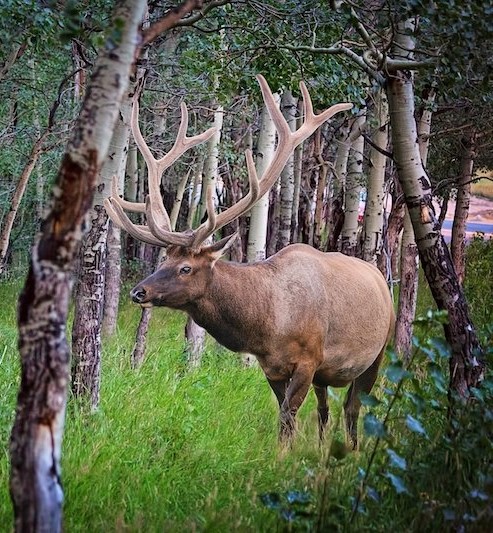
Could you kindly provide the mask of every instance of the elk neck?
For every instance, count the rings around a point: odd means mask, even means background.
[[[218,260],[213,269],[211,281],[204,295],[187,306],[185,310],[189,313],[191,317],[220,343],[233,351],[247,351],[260,356],[268,350],[266,344],[270,332],[274,328],[275,318],[274,300],[276,267],[269,260],[253,264],[242,264]]]

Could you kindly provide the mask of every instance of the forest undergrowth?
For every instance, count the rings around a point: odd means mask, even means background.
[[[315,400],[312,392],[300,411],[298,436],[292,450],[281,450],[277,443],[277,404],[259,368],[244,368],[240,359],[209,340],[201,368],[188,370],[183,353],[184,315],[161,309],[154,311],[145,363],[139,370],[131,370],[129,360],[140,310],[123,298],[116,336],[104,342],[100,409],[93,414],[73,398],[69,399],[63,448],[64,528],[69,532],[126,531],[246,531],[485,531],[492,522],[493,477],[492,454],[493,414],[493,382],[489,374],[473,400],[450,420],[447,393],[448,348],[442,338],[443,314],[430,310],[431,300],[425,282],[421,282],[413,357],[408,367],[389,350],[373,393],[362,398],[365,408],[360,420],[361,444],[359,452],[349,452],[344,443],[341,412],[344,391],[333,389],[330,396],[332,426],[324,446],[318,445]],[[18,380],[15,307],[21,283],[0,283],[0,369],[0,531],[11,531],[12,513],[8,489],[8,442],[14,413]],[[477,239],[468,249],[468,277],[466,288],[475,320],[485,346],[490,369],[492,361],[492,287],[493,243]]]

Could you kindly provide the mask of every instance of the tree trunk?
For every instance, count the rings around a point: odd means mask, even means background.
[[[38,159],[43,150],[43,144],[45,139],[49,132],[48,128],[36,141],[32,149],[27,162],[23,170],[15,189],[14,194],[10,202],[10,207],[4,219],[3,227],[0,236],[0,275],[4,272],[7,253],[10,243],[10,238],[14,222],[17,215],[20,204],[26,189],[27,184]]]
[[[280,190],[280,208],[279,231],[276,251],[285,247],[290,243],[291,235],[291,228],[293,208],[294,184],[294,154],[291,154],[281,173]],[[296,124],[297,100],[290,91],[286,91],[282,94],[281,101],[281,108],[283,115],[291,130],[295,132]]]
[[[92,411],[99,406],[101,354],[101,325],[103,309],[106,257],[106,244],[108,221],[108,217],[103,206],[95,205],[91,213],[91,227],[82,244],[80,257],[81,261],[75,297],[74,317],[72,335],[72,390],[75,396],[87,398]]]
[[[466,224],[469,212],[469,208],[471,192],[471,184],[475,154],[475,136],[472,132],[468,138],[463,139],[461,143],[462,149],[460,168],[460,174],[457,186],[457,196],[453,223],[452,227],[451,248],[452,261],[460,283],[463,284],[465,273],[465,255],[466,233]]]
[[[370,166],[367,193],[366,206],[364,216],[362,246],[362,258],[366,261],[376,265],[378,257],[381,252],[382,240],[384,221],[384,195],[385,173],[387,159],[385,155],[375,147],[379,148],[382,150],[387,150],[388,138],[388,107],[385,93],[379,89],[376,99],[375,117],[377,121],[377,126],[373,135],[372,139],[374,146],[370,151]]]
[[[296,147],[294,153],[294,187],[292,213],[292,231],[291,242],[299,242],[299,217],[300,199],[302,175],[303,151],[304,143],[302,143]],[[300,127],[303,120],[300,103],[298,100],[298,115],[296,129]]]
[[[328,237],[326,251],[335,251],[339,248],[337,245],[344,221],[344,192],[345,188],[348,162],[351,145],[350,135],[351,129],[348,124],[340,128],[340,133],[336,139],[336,144],[337,148],[333,171],[334,177],[331,181],[331,188],[329,196],[327,210],[327,229]]]
[[[188,366],[191,368],[196,368],[200,366],[202,355],[204,350],[206,333],[205,329],[201,327],[189,316],[188,316],[185,328],[185,335],[186,343],[185,350]]]
[[[247,255],[247,261],[252,262],[265,259],[266,254],[267,231],[269,207],[269,193],[267,193],[252,207],[250,215],[250,227],[248,236]],[[274,153],[276,138],[276,129],[265,105],[263,106],[261,117],[261,121],[256,153],[256,166],[257,176],[261,179],[266,169],[272,160]],[[279,96],[277,92],[273,95],[279,104]]]
[[[415,240],[413,227],[407,209],[405,209],[402,240],[401,245],[400,278],[400,286],[397,316],[395,330],[394,347],[397,353],[401,354],[407,361],[411,354],[413,327],[413,323],[415,315],[416,307],[418,283],[418,265],[419,263],[418,252]]]
[[[111,185],[114,175],[122,182],[128,148],[129,130],[129,113],[134,89],[132,85],[122,102],[118,119],[111,138],[108,155],[100,174],[100,182],[94,197],[90,231],[81,246],[81,260],[75,299],[75,308],[72,335],[72,391],[76,397],[88,397],[92,411],[98,408],[99,401],[100,374],[101,362],[101,340],[102,324],[105,302],[105,296],[108,226],[109,220],[103,205],[104,201],[111,193]],[[110,314],[116,319],[119,296],[119,278],[114,286],[108,288],[107,294],[112,293],[107,307],[111,306]],[[110,329],[114,329],[117,323],[109,324]]]
[[[106,243],[105,287],[103,300],[104,306],[103,310],[102,335],[111,336],[115,333],[117,324],[119,300],[120,294],[122,264],[121,261],[121,230],[110,221],[109,222]]]
[[[387,78],[387,88],[394,155],[400,183],[402,187],[413,226],[420,257],[431,291],[439,309],[448,310],[448,320],[444,327],[445,335],[451,347],[452,355],[450,362],[450,390],[465,398],[469,397],[471,387],[476,387],[483,378],[485,367],[481,349],[462,289],[454,269],[450,254],[443,238],[439,231],[432,203],[430,181],[422,164],[417,141],[417,133],[414,115],[414,95],[412,78],[407,71],[397,71]]]
[[[324,158],[323,140],[322,127],[315,132],[313,137],[314,145],[314,150],[313,157],[315,160],[315,168],[314,168],[316,187],[316,199],[313,224],[312,229],[313,233],[310,240],[313,246],[318,249],[323,249],[324,242],[322,243],[324,228],[325,230],[325,216],[328,179],[328,171],[329,167],[328,163]]]
[[[29,273],[19,301],[19,349],[21,357],[21,381],[15,420],[12,431],[10,445],[11,467],[10,492],[13,500],[16,531],[59,532],[62,528],[62,508],[63,492],[61,484],[60,462],[69,370],[69,350],[65,333],[70,298],[72,270],[82,235],[84,220],[89,209],[98,174],[106,156],[120,101],[126,88],[137,41],[137,30],[145,5],[144,1],[128,0],[116,7],[114,20],[118,20],[120,41],[105,49],[96,62],[90,90],[85,100],[71,140],[68,145],[61,165],[53,195],[51,211],[43,222],[33,248]]]
[[[144,361],[147,342],[147,337],[150,319],[152,315],[152,308],[142,308],[141,315],[137,329],[135,341],[131,354],[130,360],[131,368],[135,369],[140,367]]]
[[[358,211],[363,179],[362,173],[363,163],[364,138],[361,134],[365,121],[365,117],[358,117],[355,121],[352,127],[350,136],[351,144],[349,159],[349,165],[346,178],[345,191],[344,221],[341,234],[341,252],[347,255],[355,256],[357,252],[359,223],[358,218],[359,213]]]
[[[224,111],[222,106],[217,106],[214,116],[214,126],[216,130],[215,134],[211,137],[207,143],[207,155],[204,164],[204,171],[200,204],[200,221],[206,212],[206,193],[208,188],[211,187],[213,191],[214,202],[217,206],[217,199],[216,186],[218,177],[219,161],[219,146],[221,138],[222,127],[223,123]]]
[[[395,335],[395,348],[406,360],[410,359],[412,346],[413,322],[416,311],[419,275],[419,257],[412,224],[407,208],[404,215],[403,233],[401,245],[400,268],[400,285],[398,309],[396,320]],[[432,108],[435,97],[435,93],[432,88],[428,93],[417,123],[418,143],[419,152],[423,167],[426,167],[428,153],[431,128]]]

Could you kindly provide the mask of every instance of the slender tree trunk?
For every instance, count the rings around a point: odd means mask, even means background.
[[[45,130],[45,132],[38,138],[33,147],[30,154],[17,185],[10,203],[10,207],[4,219],[4,223],[0,235],[0,275],[4,272],[8,248],[10,244],[10,238],[14,222],[17,215],[20,204],[25,192],[27,184],[38,159],[43,150],[43,143],[50,130]]]
[[[414,236],[414,232],[409,212],[405,209],[401,250],[400,273],[400,286],[398,308],[395,330],[394,347],[397,353],[401,354],[406,359],[410,359],[412,344],[413,325],[416,309],[418,282],[418,266],[419,262],[418,251]]]
[[[291,242],[299,242],[299,219],[300,199],[302,175],[303,153],[303,149],[304,143],[302,143],[296,147],[294,153],[294,186],[292,214],[292,231]],[[296,129],[300,127],[303,119],[300,104],[298,100],[298,115]]]
[[[107,47],[97,60],[91,82],[91,90],[85,100],[71,140],[68,145],[59,172],[50,212],[44,221],[33,248],[29,273],[19,301],[19,349],[21,357],[21,381],[15,420],[12,431],[10,445],[11,467],[10,490],[14,511],[16,531],[59,532],[62,528],[62,508],[63,492],[61,484],[60,461],[69,371],[69,351],[65,332],[70,298],[72,270],[82,236],[83,223],[90,206],[99,171],[105,159],[120,101],[125,91],[136,48],[138,27],[145,5],[144,1],[126,0],[115,9],[115,20],[119,19],[119,42]]]
[[[345,211],[344,221],[341,234],[341,250],[343,254],[355,256],[357,252],[359,223],[358,218],[358,211],[363,179],[362,173],[363,169],[363,161],[364,139],[361,133],[365,121],[364,117],[358,117],[353,125],[350,137],[352,143],[349,158],[349,165],[346,178],[345,191]]]
[[[364,216],[362,247],[362,258],[366,261],[376,265],[378,257],[381,252],[382,240],[384,221],[384,191],[386,163],[387,159],[385,155],[375,147],[385,150],[387,149],[388,139],[388,107],[385,93],[380,89],[376,98],[376,104],[375,117],[377,121],[377,126],[371,140],[375,146],[370,149],[370,166],[367,193],[367,198]]]
[[[280,214],[281,210],[280,195],[280,181],[278,180],[271,189],[269,193],[269,218],[266,253],[268,257],[275,254],[277,250],[277,246],[280,224]]]
[[[143,308],[141,314],[138,326],[137,328],[135,342],[131,354],[130,360],[131,368],[135,369],[140,367],[144,361],[147,342],[147,337],[150,319],[152,315],[151,308]]]
[[[344,221],[344,194],[347,172],[347,168],[351,143],[350,137],[351,129],[349,125],[344,125],[341,129],[339,134],[336,139],[337,150],[333,170],[334,177],[331,181],[331,188],[328,201],[327,226],[328,237],[326,251],[336,251],[338,247],[337,245]]]
[[[294,184],[294,154],[291,155],[281,173],[280,200],[280,218],[278,240],[276,249],[279,250],[285,247],[290,243],[291,235],[291,228],[293,208]],[[281,108],[283,115],[292,132],[296,129],[297,100],[290,91],[286,91],[282,94],[281,101]]]
[[[196,214],[200,199],[199,195],[202,182],[203,171],[204,167],[205,159],[203,155],[199,154],[197,161],[195,165],[195,169],[193,175],[193,185],[189,203],[189,206],[187,218],[187,227],[191,228],[196,226],[201,222],[197,218]]]
[[[211,137],[207,143],[207,155],[204,164],[204,172],[200,204],[200,220],[206,214],[206,193],[208,188],[211,187],[213,191],[213,195],[216,206],[217,204],[217,197],[216,188],[219,171],[219,146],[221,138],[222,127],[223,123],[224,111],[222,106],[217,106],[214,116],[214,126],[216,129],[216,133]]]
[[[329,167],[328,163],[324,158],[322,127],[314,133],[314,157],[316,166],[314,170],[316,177],[316,200],[313,225],[313,235],[311,241],[314,247],[322,250],[323,246],[322,240],[325,227],[325,214],[328,179],[328,171]]]
[[[445,335],[451,347],[452,355],[450,361],[450,390],[465,398],[469,397],[471,387],[477,386],[484,376],[485,364],[480,346],[462,288],[455,272],[449,251],[439,230],[432,203],[430,181],[422,164],[417,141],[417,133],[414,115],[414,96],[412,76],[407,71],[397,71],[387,78],[387,88],[394,155],[400,183],[402,187],[413,226],[420,257],[431,291],[439,309],[448,310],[448,320],[444,327]]]
[[[471,193],[471,182],[473,174],[473,170],[475,154],[475,135],[473,131],[468,138],[463,139],[461,143],[462,149],[460,168],[460,174],[457,186],[457,197],[454,218],[452,227],[451,250],[452,260],[459,280],[462,285],[465,274],[465,255],[466,233],[466,224],[469,212],[470,199]]]
[[[112,336],[116,330],[120,295],[121,275],[122,267],[121,258],[122,254],[121,237],[121,230],[110,221],[109,222],[106,245],[105,288],[103,302],[104,302],[102,328],[102,335]]]
[[[252,207],[250,217],[250,227],[248,236],[247,255],[247,261],[252,262],[265,259],[266,255],[267,231],[269,207],[269,193],[267,193]],[[264,104],[261,115],[261,121],[256,153],[256,169],[260,180],[266,169],[272,160],[274,153],[276,138],[276,128]],[[279,103],[279,94],[275,93],[276,102]]]
[[[134,203],[138,201],[139,181],[138,151],[134,141],[130,135],[129,144],[129,148],[127,158],[127,163],[125,171],[124,188],[125,192],[124,197]],[[120,236],[124,238],[124,256],[127,261],[133,261],[138,255],[138,251],[139,243],[131,236],[124,231],[123,235],[120,231]],[[135,222],[141,222],[137,220],[136,214],[131,214]]]

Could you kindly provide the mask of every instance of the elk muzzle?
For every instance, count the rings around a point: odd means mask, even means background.
[[[130,295],[133,301],[134,302],[142,305],[142,304],[146,303],[147,293],[146,289],[140,285],[135,286],[130,292]]]

